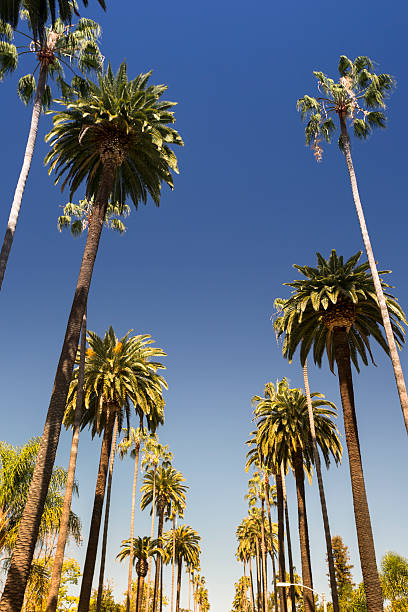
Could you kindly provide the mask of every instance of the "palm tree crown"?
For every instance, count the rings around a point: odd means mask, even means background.
[[[283,355],[290,360],[300,344],[300,358],[303,366],[312,347],[314,360],[320,367],[324,352],[327,351],[330,367],[333,371],[333,328],[338,327],[345,327],[348,332],[350,355],[355,367],[359,372],[358,356],[366,366],[368,364],[367,351],[372,359],[369,339],[371,335],[388,354],[389,350],[381,329],[382,319],[368,262],[358,264],[361,254],[361,250],[346,261],[333,250],[327,261],[317,252],[317,268],[294,265],[306,277],[286,284],[294,289],[291,297],[285,300],[278,299],[275,303],[278,313],[274,323],[278,336],[284,336]],[[381,280],[395,338],[400,349],[404,341],[404,331],[402,323],[407,324],[406,316],[395,297],[387,290],[392,287]],[[381,271],[380,276],[390,271]]]
[[[199,543],[201,539],[199,535],[194,529],[187,525],[181,525],[175,529],[175,552],[177,563],[181,563],[182,561],[194,567],[198,567],[199,563],[200,547]],[[173,530],[168,530],[163,537],[163,547],[166,558],[171,560],[173,543]]]
[[[155,487],[155,502],[158,513],[163,509],[169,517],[173,507],[176,506],[181,512],[185,505],[185,494],[188,487],[182,484],[185,480],[181,473],[176,470],[171,466],[167,466],[160,465],[156,471],[152,469],[148,470],[144,477],[142,489],[141,508],[143,510],[153,502],[153,490]]]
[[[388,74],[374,74],[373,69],[373,62],[367,56],[359,56],[353,61],[342,54],[339,62],[338,69],[340,78],[338,83],[329,78],[322,72],[314,71],[320,96],[316,98],[306,95],[297,101],[297,108],[301,113],[302,119],[308,120],[305,130],[306,143],[311,146],[318,161],[322,159],[322,151],[319,138],[323,137],[328,143],[335,126],[332,115],[336,114],[352,123],[355,136],[361,139],[366,139],[374,127],[385,128],[385,116],[382,111],[385,107],[385,96],[390,93],[394,86],[394,79]],[[339,143],[342,148],[342,138]]]
[[[115,76],[109,64],[106,73],[99,75],[97,83],[89,82],[89,92],[82,94],[78,90],[76,99],[72,102],[58,101],[66,109],[54,115],[54,127],[45,139],[51,142],[52,149],[45,159],[50,165],[49,172],[56,169],[56,183],[65,175],[63,187],[69,182],[71,197],[82,182],[86,180],[86,194],[88,198],[96,195],[100,184],[104,166],[109,165],[114,171],[114,182],[111,194],[113,201],[123,205],[129,195],[137,208],[139,201],[146,203],[148,192],[157,206],[159,205],[162,180],[173,188],[171,170],[178,172],[176,156],[168,144],[182,145],[183,141],[177,131],[167,125],[175,122],[174,112],[169,111],[176,103],[159,100],[166,89],[165,85],[147,85],[151,72],[143,74],[132,80],[128,80],[126,63],[122,62]]]

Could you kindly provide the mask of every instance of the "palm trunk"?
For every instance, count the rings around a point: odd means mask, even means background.
[[[156,502],[156,467],[154,473],[153,485],[152,508],[152,515],[151,530],[150,541],[153,541],[154,531],[155,506]],[[149,562],[148,571],[147,588],[148,590],[146,598],[145,608],[145,612],[149,612],[150,588],[151,569],[152,563],[152,557],[150,557]]]
[[[180,608],[180,599],[181,587],[182,567],[182,561],[181,557],[178,561],[177,566],[177,583],[176,604],[176,612],[179,612]]]
[[[285,474],[282,464],[281,466],[282,489],[283,497],[285,518],[287,547],[288,552],[289,572],[291,586],[289,587],[291,602],[291,606],[292,612],[295,612],[296,608],[296,601],[294,581],[294,568],[292,551],[291,540],[291,535],[289,518],[286,489]]]
[[[175,539],[176,517],[174,514],[173,519],[173,532],[172,553],[172,571],[171,592],[171,612],[173,612],[174,594],[174,584],[175,562]]]
[[[189,579],[189,602],[188,607],[190,611],[191,609],[191,577],[190,573],[188,573]]]
[[[84,381],[85,356],[86,342],[86,310],[83,317],[81,333],[80,360],[78,374],[78,383],[74,421],[73,431],[68,471],[60,526],[57,544],[52,571],[46,609],[46,612],[56,612],[62,569],[67,538],[73,490],[75,479],[75,474],[79,439]]]
[[[317,445],[313,410],[309,385],[307,367],[307,360],[303,368],[303,374],[308,410],[310,428],[313,445],[313,451],[315,463],[323,520],[326,543],[327,556],[329,569],[329,574],[332,598],[333,612],[339,612],[339,605],[337,588],[333,555],[329,522],[325,495],[321,470],[320,460]]]
[[[343,114],[339,114],[343,147],[350,180],[353,198],[359,222],[363,240],[374,284],[376,294],[380,309],[386,337],[389,349],[396,383],[405,425],[408,434],[408,397],[403,373],[394,337],[387,307],[373,252],[361,202],[351,154],[350,141],[346,123],[346,119]]]
[[[304,477],[303,456],[300,447],[294,454],[293,461],[295,474],[298,505],[298,522],[300,546],[302,571],[302,584],[306,587],[303,591],[304,608],[305,612],[315,612],[313,593],[308,589],[313,589],[308,528],[307,522],[306,505],[304,482]]]
[[[249,566],[250,582],[251,588],[250,586],[251,604],[251,611],[254,612],[255,610],[255,606],[254,589],[252,572],[251,559],[251,557],[249,557]]]
[[[284,549],[284,507],[283,498],[282,477],[277,471],[275,475],[277,496],[278,522],[278,547],[279,569],[279,582],[286,582],[285,556]],[[279,587],[279,599],[281,612],[287,612],[287,608],[286,587]]]
[[[48,70],[46,64],[41,64],[32,113],[30,128],[25,151],[23,163],[17,184],[10,212],[6,231],[0,255],[0,290],[2,287],[6,268],[13,241],[23,196],[25,187],[32,161],[38,130],[39,120],[41,112],[42,100],[45,90]]]
[[[88,612],[97,553],[98,543],[102,514],[110,456],[115,418],[115,412],[111,410],[105,428],[103,437],[93,508],[87,549],[82,581],[78,608],[78,612]]]
[[[349,460],[349,465],[352,488],[354,511],[360,558],[363,578],[367,601],[367,612],[383,612],[383,601],[376,560],[373,536],[364,479],[355,409],[349,346],[346,328],[335,327],[333,334],[334,350],[338,371],[341,398],[342,402],[344,423]]]
[[[128,584],[126,604],[126,612],[130,612],[130,604],[132,589],[132,580],[133,560],[134,556],[133,551],[134,525],[135,506],[136,494],[136,489],[138,470],[139,456],[140,446],[140,442],[135,445],[135,462],[132,495],[131,518],[130,541],[129,569],[128,576]]]
[[[263,600],[264,612],[267,612],[267,576],[266,553],[265,537],[264,514],[264,500],[262,497],[261,504],[262,507],[261,512],[261,542],[262,564],[262,568],[263,590]]]
[[[268,519],[271,541],[271,551],[270,551],[272,563],[273,576],[274,592],[274,596],[275,610],[278,611],[277,588],[276,571],[275,564],[275,560],[273,544],[273,535],[272,526],[271,511],[269,495],[270,491],[269,476],[265,470],[264,475],[267,507]]]
[[[104,525],[101,556],[100,569],[96,608],[96,612],[100,612],[101,608],[102,600],[106,555],[108,528],[109,522],[110,504],[112,481],[114,462],[116,451],[116,444],[118,429],[118,416],[116,416],[112,440],[109,467],[109,472],[108,479],[106,500]]]
[[[156,568],[154,585],[153,606],[153,612],[157,612],[157,608],[159,596],[159,580],[161,565],[161,555],[157,554]],[[162,499],[159,496],[158,521],[158,529],[157,538],[159,542],[162,536],[163,531],[164,519],[164,514],[165,508],[160,500]]]
[[[160,562],[160,612],[162,612],[163,606],[163,560],[161,557]]]
[[[262,608],[262,599],[261,576],[261,566],[260,559],[259,542],[258,538],[255,539],[256,545],[256,559],[257,581],[257,604],[258,612],[263,609]]]
[[[75,293],[58,364],[52,393],[34,472],[10,565],[0,605],[0,612],[20,612],[37,538],[45,501],[54,464],[66,403],[67,396],[79,340],[82,321],[87,301],[93,270],[105,217],[106,210],[115,175],[115,167],[105,165],[101,181],[94,205]]]

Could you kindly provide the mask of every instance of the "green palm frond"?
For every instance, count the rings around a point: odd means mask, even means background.
[[[18,55],[16,47],[12,44],[5,41],[0,41],[0,79],[8,73],[13,72],[17,68],[18,64]]]
[[[181,512],[185,507],[185,502],[187,486],[182,484],[185,480],[182,474],[176,470],[171,466],[167,466],[160,465],[156,470],[150,469],[145,473],[141,490],[142,495],[141,502],[142,511],[153,503],[153,490],[155,490],[155,499],[156,509],[164,508],[165,513],[170,516],[172,510],[172,506],[176,505]]]
[[[36,85],[35,77],[31,74],[27,74],[20,79],[18,83],[18,87],[17,89],[19,97],[26,105],[32,102],[35,93]]]

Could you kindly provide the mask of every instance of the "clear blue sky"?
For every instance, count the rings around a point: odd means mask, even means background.
[[[251,396],[262,392],[264,383],[287,375],[293,384],[301,386],[301,369],[282,360],[270,323],[274,298],[286,294],[281,284],[296,277],[292,264],[314,264],[316,250],[327,256],[332,247],[347,257],[362,247],[344,162],[336,144],[325,147],[323,162],[319,166],[304,145],[303,129],[295,105],[297,97],[314,91],[313,69],[335,74],[339,55],[370,55],[378,64],[378,70],[394,74],[398,86],[388,105],[389,126],[365,143],[354,143],[353,152],[369,228],[380,267],[393,270],[392,280],[403,307],[408,305],[406,225],[406,53],[407,8],[401,0],[385,6],[381,1],[292,3],[257,2],[151,3],[109,0],[106,16],[92,0],[86,14],[102,22],[104,55],[116,67],[126,57],[130,76],[153,68],[152,82],[168,83],[168,99],[177,100],[177,126],[185,141],[174,191],[164,190],[160,210],[150,205],[131,215],[124,237],[104,233],[95,269],[89,305],[89,328],[101,334],[112,324],[118,335],[130,329],[150,333],[168,353],[166,425],[159,434],[175,453],[175,466],[185,474],[189,488],[186,521],[202,534],[202,572],[206,577],[213,612],[229,611],[240,569],[235,559],[235,529],[246,513],[245,441],[251,429]],[[68,197],[54,187],[43,166],[50,118],[44,115],[12,253],[0,299],[2,315],[2,439],[19,445],[42,430],[84,242],[57,233],[56,219]],[[378,558],[389,548],[407,556],[407,441],[389,361],[375,348],[376,367],[366,367],[354,380],[366,480]],[[4,229],[24,150],[30,112],[17,99],[15,77],[1,83],[2,197],[0,224]],[[117,464],[113,493],[107,575],[113,578],[117,594],[125,591],[127,571],[114,561],[121,539],[128,537],[132,468],[129,460]],[[325,479],[333,534],[340,534],[351,551],[357,581],[360,576],[346,456],[340,469],[331,468]],[[73,506],[82,518],[86,543],[100,445],[85,432],[80,442],[79,471],[80,497]],[[315,588],[328,592],[322,525],[317,491],[314,485],[307,492]],[[325,367],[320,371],[310,368],[311,386],[340,406],[337,379]],[[66,465],[71,436],[63,432],[57,462]],[[293,481],[288,479],[293,535],[298,527]],[[148,534],[148,516],[138,515],[137,535]],[[82,563],[85,548],[71,551]],[[296,536],[295,565],[300,569]],[[406,350],[401,357],[407,371]]]

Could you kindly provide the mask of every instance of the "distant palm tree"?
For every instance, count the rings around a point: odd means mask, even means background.
[[[175,543],[177,570],[177,585],[176,608],[176,612],[180,612],[180,595],[181,589],[182,567],[183,562],[194,565],[199,565],[200,548],[199,543],[201,539],[197,532],[188,525],[182,525],[175,529]],[[165,533],[163,537],[163,548],[167,558],[171,558],[173,543],[173,533],[171,529]]]
[[[313,589],[304,483],[304,468],[310,473],[313,457],[310,427],[306,397],[301,390],[289,388],[285,378],[276,385],[266,383],[264,397],[255,396],[256,408],[254,413],[257,418],[257,444],[265,456],[270,456],[274,464],[283,465],[285,472],[289,464],[294,469],[298,503],[298,518],[302,568],[302,581],[305,586],[304,601],[305,612],[311,612],[315,609],[313,598],[309,589]],[[334,404],[324,399],[323,395],[314,392],[311,396],[315,422],[316,440],[328,466],[331,454],[337,464],[341,457],[341,446],[336,428],[331,418],[337,416]]]
[[[364,479],[355,408],[351,361],[359,372],[358,358],[368,365],[368,354],[372,357],[369,339],[373,337],[388,354],[388,346],[381,332],[382,319],[368,262],[357,265],[362,252],[356,254],[346,261],[333,250],[328,260],[317,254],[318,262],[317,268],[306,266],[295,266],[305,277],[287,284],[293,288],[292,296],[286,300],[276,300],[277,316],[274,323],[278,336],[284,336],[282,352],[290,361],[299,347],[301,364],[304,365],[312,345],[314,362],[321,366],[323,356],[326,351],[332,372],[336,360],[339,379],[351,479],[354,510],[362,572],[370,612],[376,612],[383,609],[381,589],[378,574],[373,537]],[[389,286],[381,279],[396,341],[400,347],[404,341],[404,330],[401,324],[406,323],[405,314],[389,290]]]
[[[81,19],[74,27],[67,27],[58,18],[51,27],[45,29],[44,37],[40,43],[32,37],[22,32],[24,45],[16,47],[13,43],[14,31],[9,24],[0,21],[0,80],[4,74],[15,70],[18,66],[19,54],[35,54],[35,67],[32,74],[27,74],[20,78],[18,85],[18,95],[26,105],[34,100],[29,133],[23,162],[10,211],[7,227],[0,254],[0,289],[1,289],[20,211],[25,186],[31,166],[38,131],[38,127],[41,111],[49,107],[53,96],[49,84],[51,79],[63,96],[70,96],[70,87],[65,81],[64,69],[68,68],[75,76],[75,68],[79,74],[94,72],[103,68],[103,58],[99,49],[100,25],[89,19]],[[72,83],[83,87],[87,82],[77,74]],[[28,12],[27,16],[30,34],[32,29]],[[38,69],[38,82],[36,82],[34,75]]]
[[[331,133],[336,129],[332,116],[336,114],[339,121],[341,135],[339,145],[345,156],[354,202],[367,255],[386,337],[393,368],[406,430],[408,431],[408,397],[395,339],[385,296],[375,260],[360,198],[351,152],[348,122],[352,125],[355,137],[366,140],[374,128],[386,128],[386,118],[384,114],[386,96],[391,92],[394,86],[394,79],[388,74],[374,74],[373,63],[367,56],[359,56],[353,61],[342,54],[338,67],[340,78],[337,83],[321,72],[315,71],[314,74],[317,79],[320,96],[316,98],[305,96],[297,101],[297,105],[303,118],[308,118],[306,129],[306,142],[311,145],[319,161],[321,157],[320,137],[329,142]]]
[[[159,206],[162,182],[173,185],[171,170],[177,171],[177,160],[169,144],[183,144],[178,132],[167,125],[175,122],[174,114],[170,110],[174,103],[161,101],[166,86],[146,86],[150,73],[128,81],[126,64],[122,63],[115,77],[110,66],[105,74],[99,76],[97,84],[89,83],[87,96],[80,93],[69,103],[61,102],[67,109],[54,117],[54,127],[47,138],[52,141],[52,150],[46,159],[57,172],[57,181],[65,175],[64,185],[70,184],[70,198],[82,183],[86,182],[86,195],[89,200],[94,196],[94,204],[75,293],[58,364],[38,457],[17,543],[7,577],[0,606],[0,612],[20,612],[46,494],[54,463],[84,314],[102,229],[109,200],[123,205],[129,197],[137,207],[140,202],[146,203],[148,193]]]
[[[148,568],[148,558],[158,551],[158,540],[151,540],[149,537],[145,536],[122,541],[121,546],[122,550],[117,556],[121,562],[122,561],[132,554],[134,559],[137,559],[136,570],[138,578],[136,600],[136,612],[141,612],[144,587],[144,580],[147,574]]]

